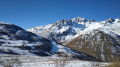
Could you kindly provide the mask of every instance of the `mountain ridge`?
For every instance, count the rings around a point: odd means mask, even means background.
[[[96,29],[103,26],[111,24],[109,21],[111,20],[109,19],[108,19],[105,21],[99,21],[97,22],[93,20],[88,20],[84,18],[80,17],[76,17],[78,18],[68,19],[63,19],[55,22],[55,23],[44,26],[40,26],[33,28],[28,29],[28,31],[30,31],[36,34],[44,37],[50,40],[52,40],[58,43],[60,43],[64,44],[73,39],[81,34],[83,34],[88,31]],[[120,21],[118,18],[113,20],[115,20],[115,22]],[[45,34],[42,34],[43,33]]]

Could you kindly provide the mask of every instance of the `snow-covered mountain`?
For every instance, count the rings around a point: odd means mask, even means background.
[[[120,27],[120,20],[119,18],[115,19],[110,18],[104,21],[100,21],[88,20],[84,18],[80,17],[76,17],[78,18],[68,19],[66,19],[60,20],[54,23],[55,24],[51,24],[44,26],[40,26],[33,28],[32,28],[27,31],[30,31],[43,37],[47,38],[47,39],[55,41],[57,43],[63,44],[68,47],[72,48],[72,49],[87,53],[88,54],[97,58],[103,61],[113,61],[120,60],[120,59],[117,58],[120,58]]]
[[[63,19],[58,21],[53,24],[51,24],[44,26],[40,26],[33,28],[27,30],[30,31],[43,37],[47,38],[47,39],[55,41],[55,42],[64,44],[73,39],[81,34],[83,34],[88,31],[89,31],[102,27],[106,24],[107,24],[106,21],[95,22],[93,19],[89,20],[86,19],[81,17],[76,17],[78,18],[68,19]]]
[[[30,55],[30,56],[34,55],[37,56],[35,55],[44,56],[52,56],[56,57],[58,56],[63,57],[67,57],[73,59],[73,58],[75,59],[90,60],[97,60],[97,59],[91,56],[79,51],[73,50],[69,48],[59,44],[56,44],[56,43],[52,41],[42,37],[30,32],[23,29],[15,25],[11,24],[4,23],[0,23],[0,54],[10,54],[25,55]]]

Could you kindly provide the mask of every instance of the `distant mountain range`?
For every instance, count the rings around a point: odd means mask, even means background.
[[[120,20],[119,18],[115,19],[110,18],[104,21],[94,21],[93,19],[89,20],[86,19],[81,17],[76,17],[78,18],[68,19],[63,19],[56,22],[55,23],[44,26],[40,26],[33,28],[28,29],[28,31],[32,32],[45,38],[49,40],[51,40],[59,44],[65,45],[66,46],[72,49],[83,52],[94,57],[103,61],[116,61],[120,60],[120,29]]]

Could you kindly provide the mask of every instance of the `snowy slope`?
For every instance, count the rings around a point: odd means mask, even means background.
[[[20,54],[33,55],[37,54],[41,55],[43,54],[44,55],[48,55],[44,52],[49,52],[51,49],[52,43],[47,39],[39,36],[30,32],[26,31],[23,29],[15,25],[11,24],[4,23],[0,23],[0,53],[3,54]],[[40,52],[41,54],[39,54]]]

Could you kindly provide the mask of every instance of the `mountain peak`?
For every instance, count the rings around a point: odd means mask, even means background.
[[[89,22],[95,22],[95,20],[91,19],[90,18]]]
[[[77,18],[73,18],[72,21],[80,22],[84,22],[88,21],[84,18],[80,17],[75,17]]]
[[[105,21],[107,22],[114,22],[115,20],[111,18],[110,18]]]
[[[8,24],[10,23],[0,22],[0,24]]]
[[[63,20],[59,20],[59,22],[66,22],[68,20],[66,19],[61,19]]]
[[[7,29],[5,30],[10,30],[10,29],[15,31],[22,30],[24,30],[22,28],[13,24],[4,23],[0,23],[0,30]]]

